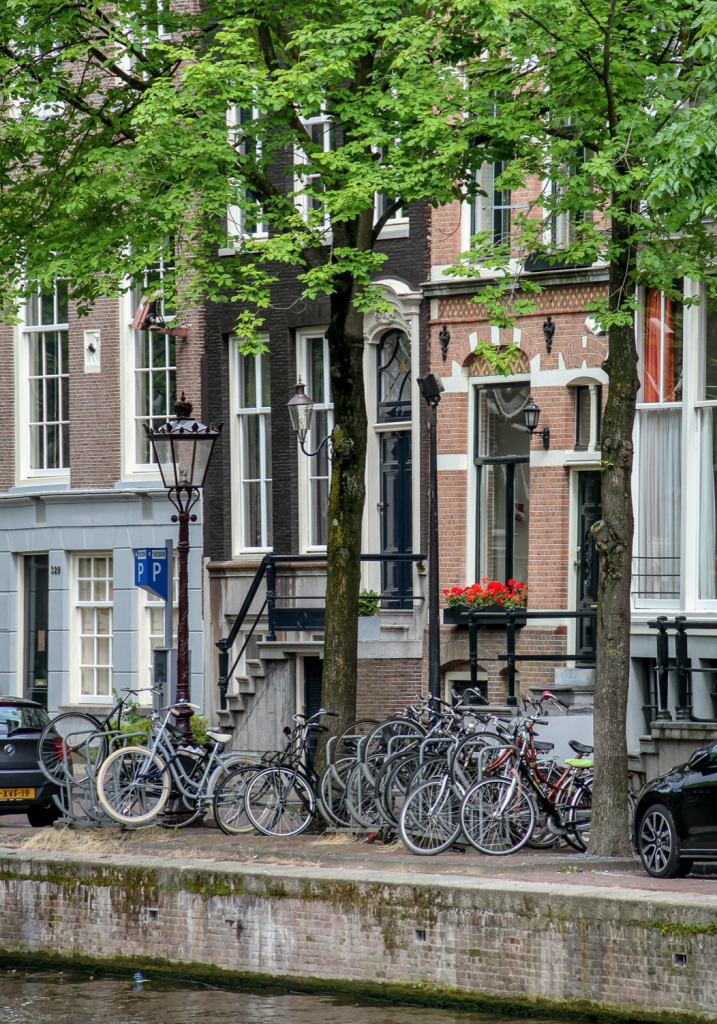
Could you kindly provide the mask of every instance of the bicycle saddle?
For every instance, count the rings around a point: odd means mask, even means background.
[[[230,733],[224,733],[212,730],[207,730],[207,736],[214,740],[215,742],[224,744],[229,742],[232,737]]]
[[[594,747],[589,745],[583,744],[575,740],[570,740],[569,745],[574,752],[584,755],[592,754],[594,751]]]
[[[534,747],[537,752],[546,753],[554,749],[554,744],[550,742],[534,741]]]

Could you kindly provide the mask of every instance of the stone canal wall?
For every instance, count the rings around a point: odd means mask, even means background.
[[[382,870],[349,871],[332,867],[169,861],[113,856],[18,853],[0,855],[0,960],[4,962],[47,961],[169,973],[232,985],[287,981],[292,987],[333,989],[422,1003],[576,1016],[583,1014],[635,1020],[717,1020],[717,896],[485,878],[465,878]]]

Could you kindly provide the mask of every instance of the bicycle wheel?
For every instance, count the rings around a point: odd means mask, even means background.
[[[494,733],[483,732],[465,737],[458,746],[451,759],[451,778],[454,783],[462,786],[465,790],[482,778],[489,771],[490,763],[490,755],[482,755],[482,751],[490,747],[504,748],[508,745],[506,740]]]
[[[97,789],[99,802],[109,817],[122,824],[144,824],[158,816],[169,799],[171,785],[169,771],[158,754],[152,754],[147,748],[137,747],[119,748],[103,762],[98,772]]]
[[[444,774],[450,777],[449,767],[445,757],[437,756],[425,759],[422,764],[417,766],[411,779],[408,791],[409,793],[416,789],[426,782],[438,778],[442,778]]]
[[[268,768],[256,774],[248,784],[245,795],[245,805],[248,818],[258,831],[267,836],[287,836],[300,834],[308,828],[315,810],[315,796],[308,782],[294,770],[289,768]]]
[[[71,780],[79,782],[86,778],[89,770],[94,771],[107,754],[107,739],[101,735],[103,725],[93,716],[81,713],[69,712],[58,716],[44,729],[38,742],[37,755],[38,763],[44,775],[53,783],[63,783],[69,774]]]
[[[387,759],[376,773],[374,788],[374,799],[378,804],[387,820],[397,826],[399,813],[418,763],[419,753],[417,749],[409,751],[401,751]]]
[[[588,787],[581,785],[574,792],[565,811],[564,820],[569,829],[564,838],[569,845],[580,852],[585,852],[589,841],[591,825],[591,814],[592,796],[591,791]]]
[[[374,783],[366,778],[365,766],[358,764],[349,773],[346,783],[346,806],[351,816],[356,823],[364,828],[379,828],[383,822],[383,815],[374,798]]]
[[[254,826],[247,816],[245,804],[245,798],[247,786],[254,776],[263,770],[262,766],[244,764],[225,775],[215,788],[213,798],[213,814],[219,828],[227,835],[235,835],[254,831]]]
[[[468,790],[462,802],[460,812],[462,829],[467,839],[474,848],[488,855],[503,855],[517,851],[528,841],[534,828],[536,818],[534,802],[524,787],[513,778],[495,777],[478,782]]]
[[[371,781],[375,781],[375,773],[386,758],[409,745],[414,741],[425,736],[426,730],[422,725],[403,718],[390,718],[374,727],[361,747],[361,760]]]
[[[353,820],[346,803],[346,781],[352,768],[356,766],[356,760],[351,757],[345,757],[326,766],[320,777],[317,787],[317,796],[319,809],[328,824],[344,828],[353,825]]]
[[[398,822],[399,836],[409,851],[417,855],[435,855],[447,849],[455,843],[461,832],[460,810],[461,806],[461,797],[445,774],[442,778],[431,779],[414,789],[406,798],[401,808]]]
[[[331,762],[335,763],[346,758],[355,758],[358,744],[361,739],[367,736],[378,723],[375,719],[362,719],[354,722],[341,732],[331,748]]]

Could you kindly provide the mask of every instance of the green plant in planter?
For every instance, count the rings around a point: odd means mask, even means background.
[[[361,590],[359,597],[359,608],[358,613],[360,617],[370,617],[377,614],[379,606],[380,595],[372,590]]]

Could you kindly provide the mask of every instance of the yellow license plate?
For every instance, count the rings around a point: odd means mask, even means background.
[[[0,788],[0,800],[23,800],[34,799],[35,795],[35,788]]]

